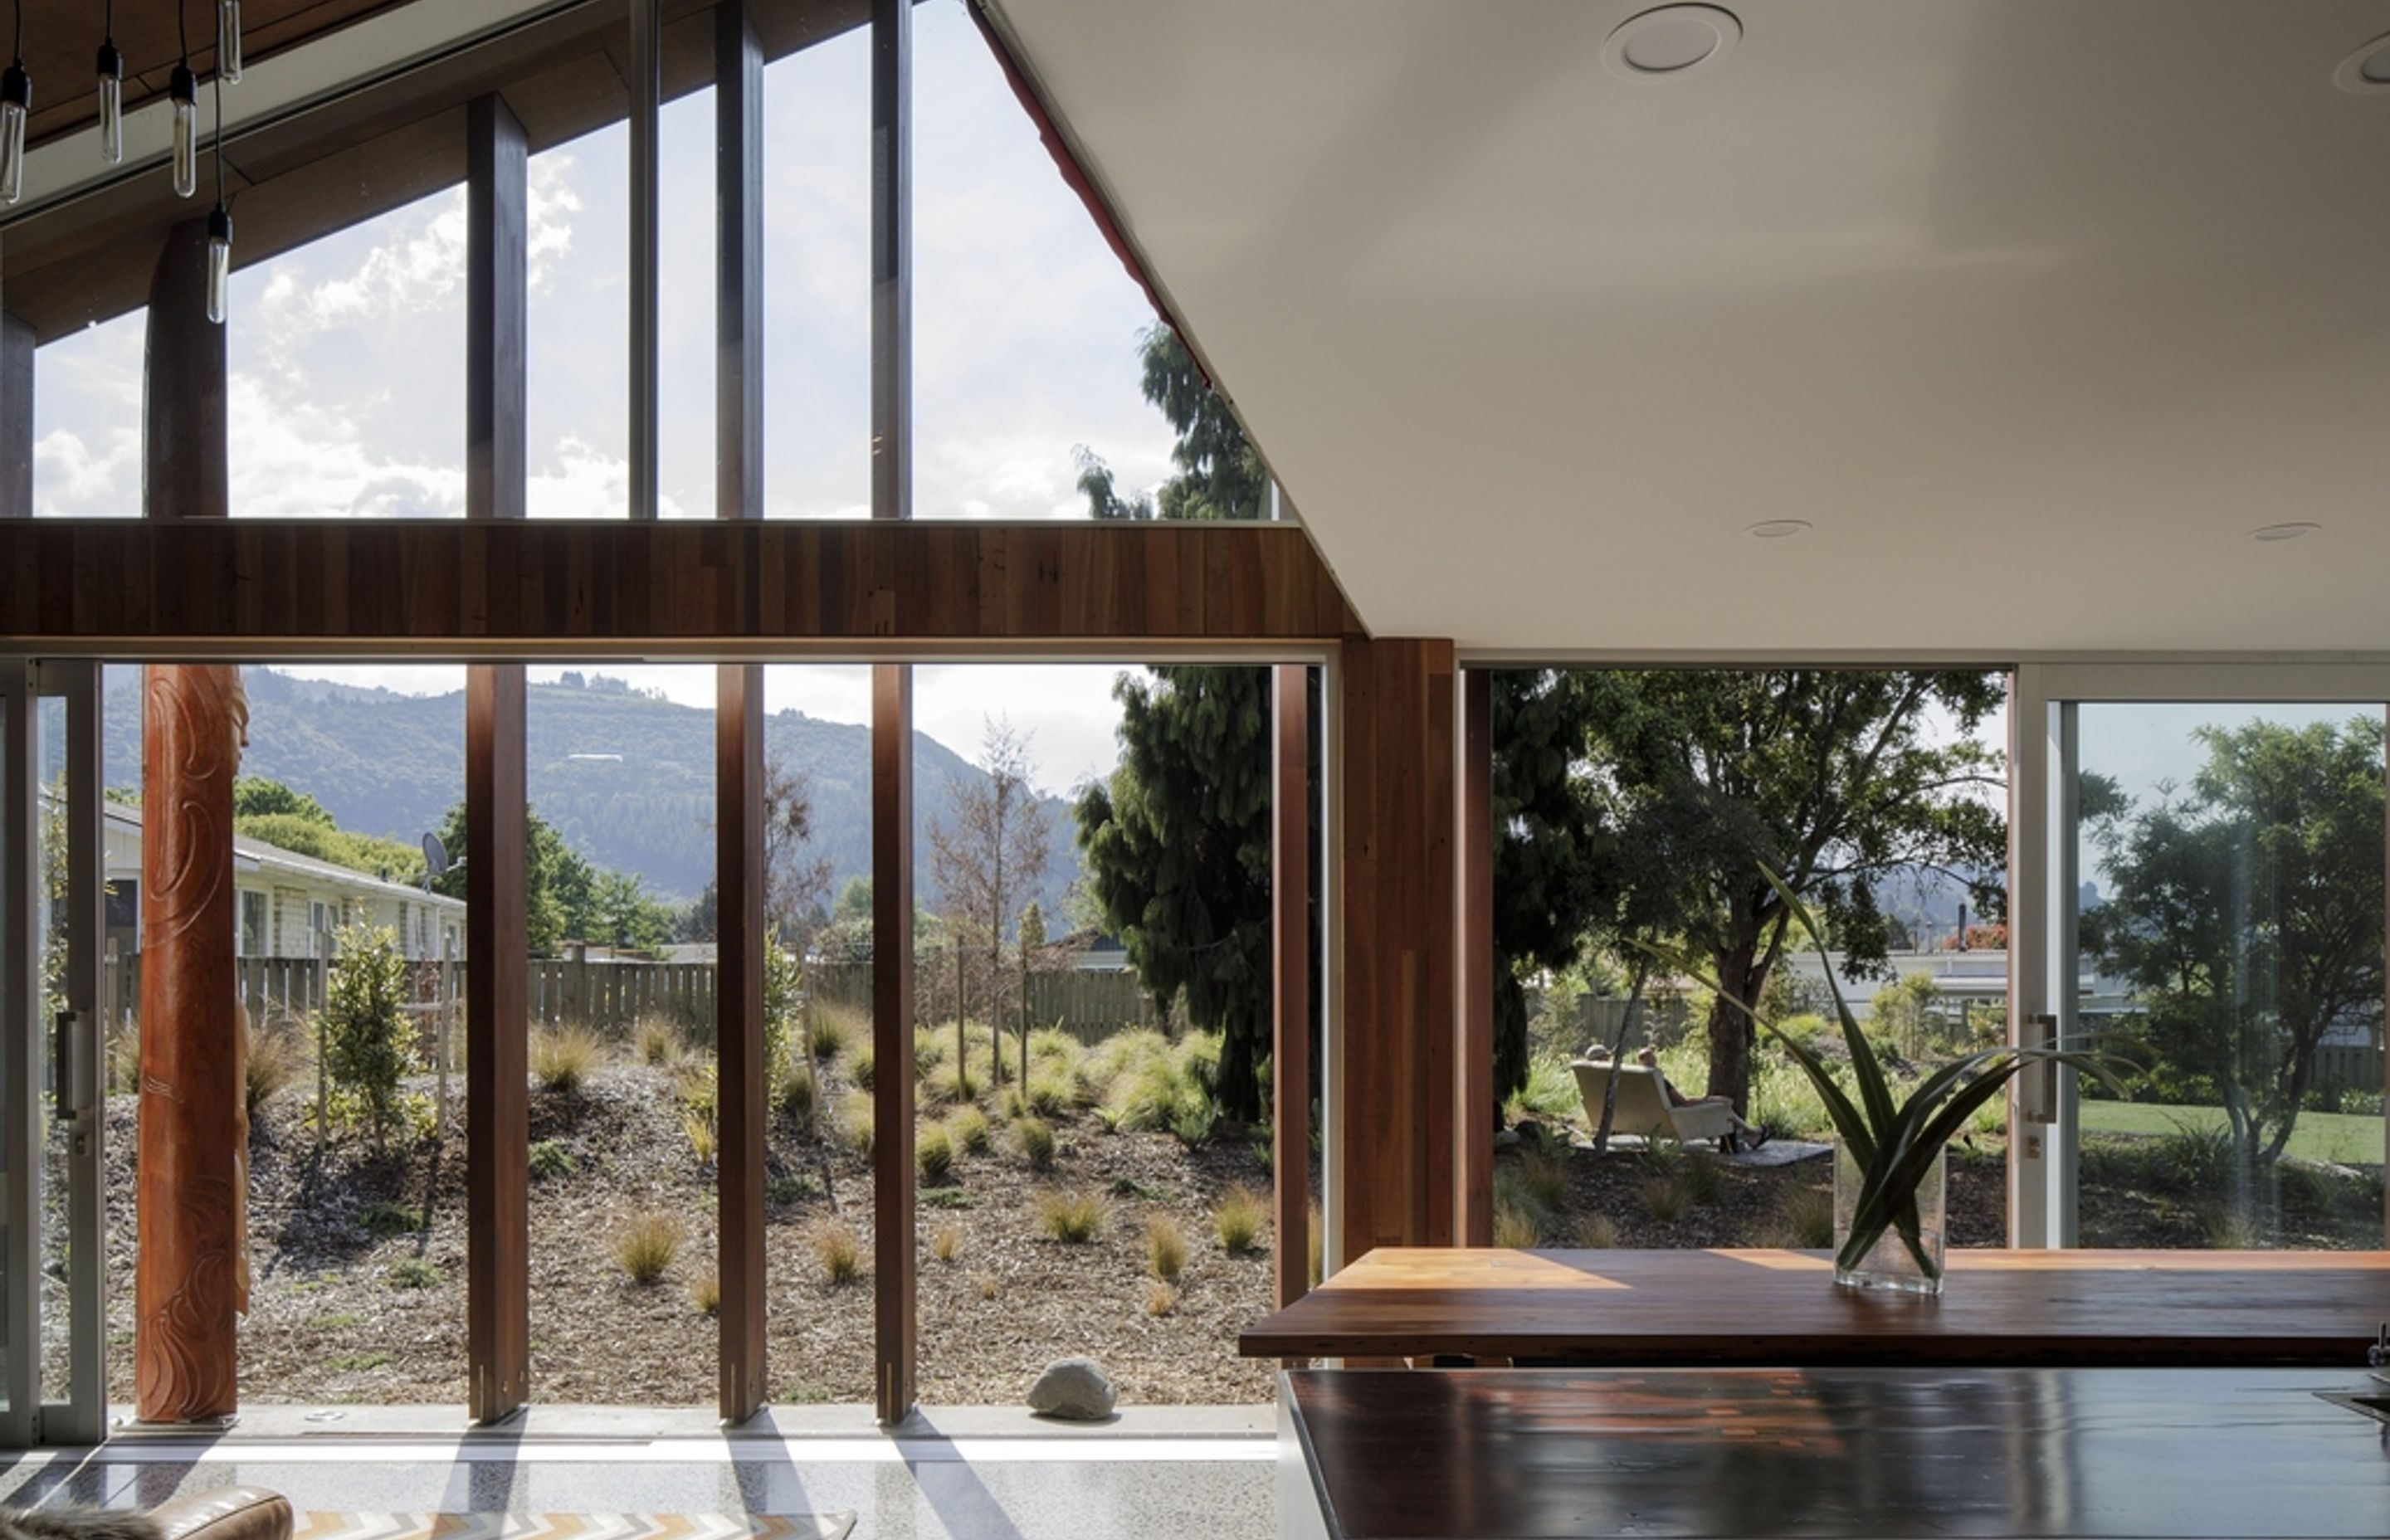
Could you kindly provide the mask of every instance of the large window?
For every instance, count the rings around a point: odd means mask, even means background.
[[[1818,1093],[1763,1020],[1847,1069],[1834,1000],[1837,990],[1901,1089],[1956,1057],[2007,1041],[2005,675],[1976,671],[1792,670],[1502,671],[1493,676],[1496,1084],[1504,1100],[1495,1168],[1495,1240],[1508,1246],[1826,1246],[1831,1238],[1831,1126]],[[1952,1149],[1949,1242],[1999,1245],[2006,1236],[2006,1101],[1993,1099]],[[1805,932],[1770,886],[1773,869],[1815,914],[1823,936]]]
[[[2121,1247],[2377,1248],[2382,1242],[2384,1134],[2384,708],[2379,704],[2084,702],[2073,713],[2075,1033],[2114,1053],[2127,1099],[2090,1077],[2077,1077],[2077,1225],[2083,1245]]]

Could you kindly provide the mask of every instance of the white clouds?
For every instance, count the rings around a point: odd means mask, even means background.
[[[576,161],[570,153],[556,152],[531,160],[527,173],[527,254],[530,289],[534,292],[544,291],[555,268],[571,255],[572,244],[572,219],[585,206],[572,183]]]
[[[467,250],[467,213],[463,189],[457,188],[373,223],[393,225],[383,242],[371,248],[353,270],[309,287],[287,267],[276,273],[262,308],[270,319],[287,325],[298,320],[313,330],[395,314],[410,315],[448,306],[461,296]]]

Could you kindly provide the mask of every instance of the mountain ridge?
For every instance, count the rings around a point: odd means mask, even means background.
[[[694,898],[713,877],[713,715],[592,673],[527,687],[527,788],[532,805],[574,849],[599,865],[639,876],[667,900]],[[343,828],[416,843],[463,794],[464,693],[420,695],[294,676],[254,665],[242,670],[251,714],[242,773],[273,778],[315,797]],[[831,860],[834,896],[850,878],[869,876],[869,728],[860,725],[829,722],[788,707],[765,718],[765,755],[784,757],[811,777],[816,849]],[[957,790],[985,775],[960,753],[916,731],[917,891],[932,903],[927,833],[936,819],[952,820]],[[139,669],[110,666],[105,680],[105,779],[109,786],[136,786],[139,776]],[[1068,798],[1041,795],[1050,824],[1048,870],[1034,897],[1053,916],[1080,871]]]

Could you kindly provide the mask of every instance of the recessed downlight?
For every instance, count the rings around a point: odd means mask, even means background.
[[[2287,521],[2262,526],[2250,532],[2250,538],[2260,543],[2278,543],[2299,539],[2320,531],[2322,527],[2319,523],[2309,521]]]
[[[1742,32],[1735,14],[1712,5],[1667,5],[1629,18],[1611,33],[1603,47],[1603,63],[1613,74],[1634,80],[1684,79],[1713,68],[1732,51]]]
[[[2334,71],[2333,82],[2343,90],[2358,94],[2390,94],[2390,33],[2370,41],[2344,59]]]
[[[1752,537],[1766,540],[1776,540],[1799,536],[1809,533],[1813,527],[1809,521],[1796,519],[1783,519],[1761,521],[1747,527],[1745,533]]]

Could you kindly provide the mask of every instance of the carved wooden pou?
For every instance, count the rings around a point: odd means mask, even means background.
[[[238,670],[229,665],[152,666],[147,670],[144,703],[144,822],[135,1367],[136,1413],[147,1422],[181,1422],[232,1415],[237,1404],[236,1315],[246,1308],[244,1037],[235,946],[238,915],[233,882],[233,789],[247,717]]]

